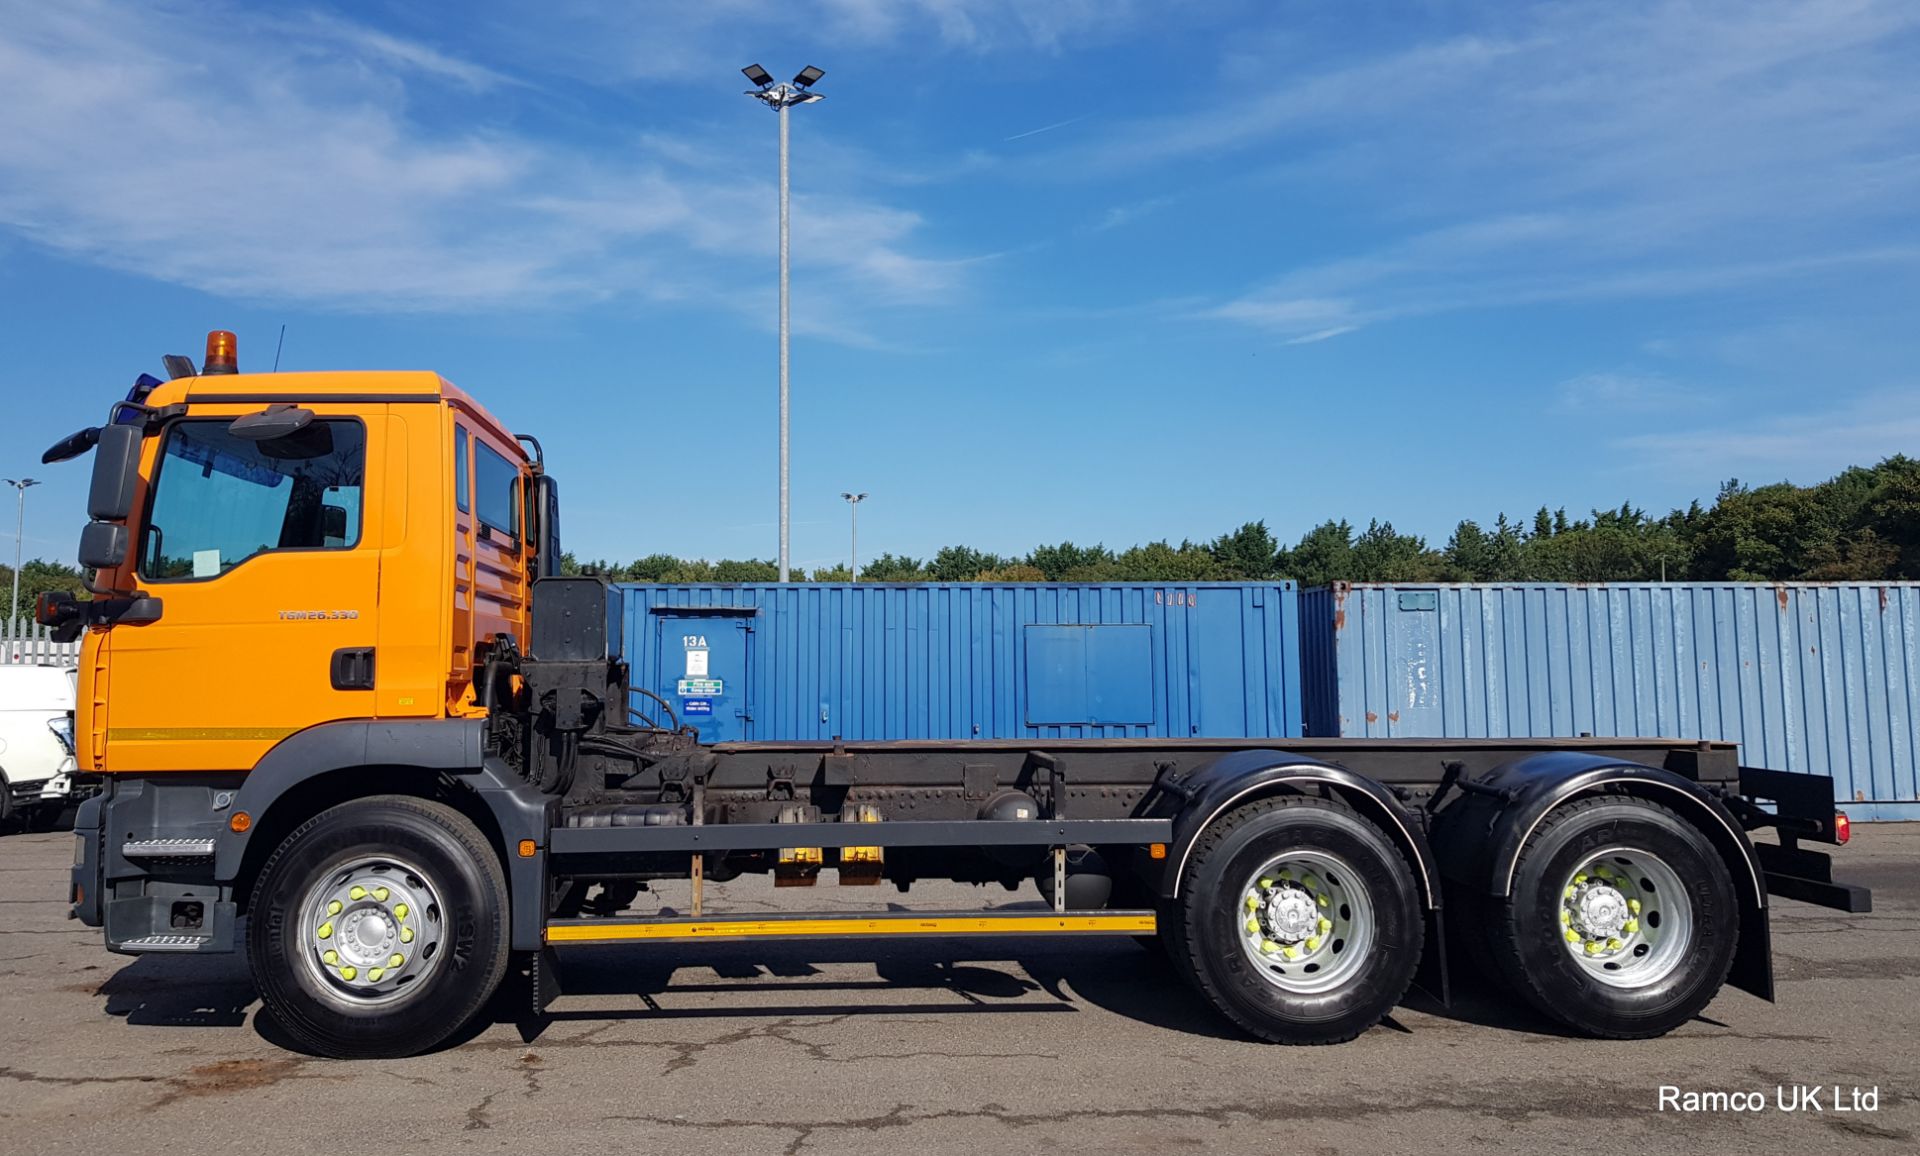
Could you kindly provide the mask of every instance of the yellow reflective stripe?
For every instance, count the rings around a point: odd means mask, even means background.
[[[552,943],[612,942],[638,940],[780,936],[868,936],[1035,933],[1089,933],[1152,934],[1156,929],[1155,916],[1149,912],[1124,914],[1052,914],[961,916],[912,918],[831,917],[776,920],[669,921],[547,926],[545,939]]]
[[[293,734],[298,728],[239,727],[235,728],[118,728],[108,727],[107,741],[176,741],[277,740]]]

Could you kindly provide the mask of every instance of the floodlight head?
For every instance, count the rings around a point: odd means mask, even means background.
[[[810,87],[824,76],[824,71],[814,66],[807,66],[799,73],[795,77],[792,83],[797,87],[804,90]]]
[[[761,65],[755,63],[745,67],[741,70],[750,82],[759,87],[766,87],[774,83],[773,78]]]

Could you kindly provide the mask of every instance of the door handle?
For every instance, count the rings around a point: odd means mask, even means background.
[[[358,648],[340,648],[333,652],[330,665],[330,681],[334,690],[374,690],[374,647]]]

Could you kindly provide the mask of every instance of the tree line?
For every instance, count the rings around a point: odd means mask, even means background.
[[[1871,467],[1853,467],[1818,485],[1724,483],[1710,506],[1695,502],[1657,518],[1629,503],[1577,517],[1542,506],[1529,520],[1497,515],[1489,525],[1463,519],[1441,546],[1373,519],[1362,530],[1343,518],[1324,521],[1284,546],[1261,520],[1205,541],[1157,541],[1120,550],[1065,541],[1015,556],[951,545],[924,559],[884,552],[861,567],[861,582],[1174,582],[1293,579],[1307,587],[1339,581],[1867,581],[1920,579],[1920,461],[1899,454]],[[705,561],[657,553],[625,563],[579,560],[569,553],[561,560],[564,573],[598,573],[614,580],[665,583],[774,582],[778,566],[768,559]],[[34,595],[56,588],[84,596],[81,572],[63,563],[35,560],[22,565],[21,614],[31,614]],[[844,564],[802,573],[801,581],[844,582],[852,577]],[[0,564],[0,599],[11,589],[12,568]]]
[[[1872,467],[1853,467],[1818,485],[1724,483],[1710,506],[1697,502],[1657,517],[1629,503],[1577,517],[1542,506],[1527,520],[1499,514],[1487,525],[1463,518],[1443,545],[1397,530],[1388,521],[1370,520],[1363,530],[1344,519],[1328,519],[1285,546],[1261,520],[1208,540],[1157,541],[1120,550],[1065,541],[1016,556],[951,545],[924,559],[884,552],[863,565],[858,579],[869,582],[1171,582],[1293,579],[1307,587],[1338,581],[1461,582],[1516,581],[1585,582],[1668,581],[1862,581],[1920,579],[1920,461],[1898,454]],[[777,581],[777,567],[771,560],[691,560],[658,553],[628,563],[580,562],[568,554],[562,568],[626,581],[684,583]],[[801,581],[844,582],[851,577],[846,565],[804,571]]]

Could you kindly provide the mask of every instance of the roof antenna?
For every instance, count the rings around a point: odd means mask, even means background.
[[[286,331],[286,325],[284,322],[280,328],[279,338],[276,347],[276,353],[273,365],[273,372],[277,373],[280,360],[281,352],[284,346],[284,339]]]

